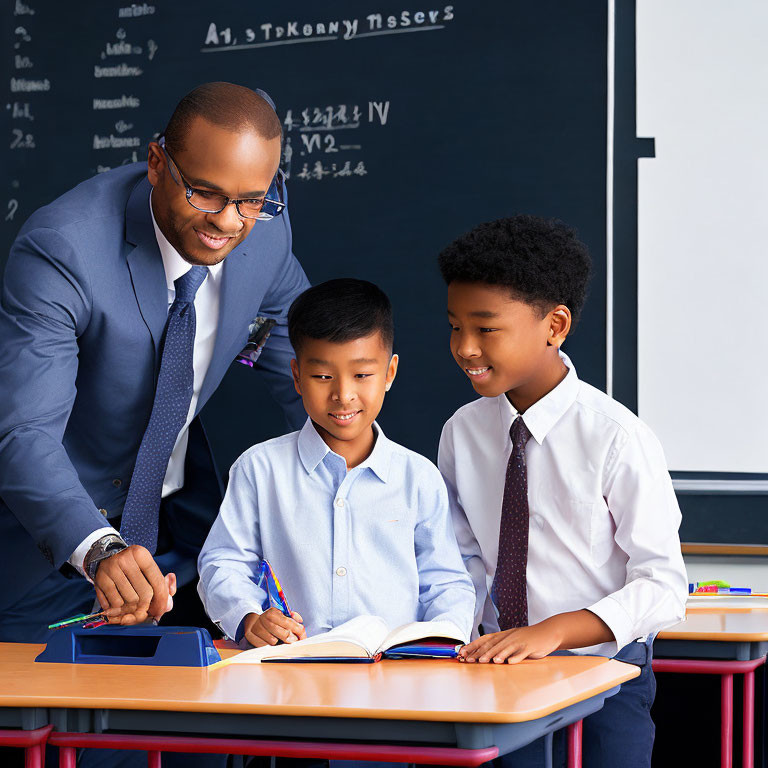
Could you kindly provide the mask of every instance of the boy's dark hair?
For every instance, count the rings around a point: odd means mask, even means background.
[[[385,293],[377,286],[367,281],[350,278],[343,278],[327,281],[307,289],[294,300],[288,312],[288,327],[290,341],[297,355],[305,338],[324,339],[338,344],[366,337],[378,332],[385,347],[391,351],[394,338],[394,327],[391,303]]]
[[[586,290],[591,271],[591,261],[587,247],[578,239],[575,231],[559,220],[526,215],[517,215],[481,224],[457,239],[439,254],[438,263],[446,285],[453,282],[482,283],[507,288],[514,298],[537,306],[542,316],[558,304],[564,304],[571,310],[572,327],[576,325],[586,297]]]

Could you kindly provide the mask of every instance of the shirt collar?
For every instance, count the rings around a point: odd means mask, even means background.
[[[192,265],[184,259],[165,237],[155,219],[151,202],[152,192],[150,192],[150,212],[156,238],[162,259],[166,278],[167,287],[169,291],[175,291],[175,280],[187,273]],[[208,267],[209,279],[218,280],[223,265],[223,261]]]
[[[308,474],[314,472],[329,452],[344,462],[344,458],[332,451],[319,435],[310,418],[308,418],[300,431],[298,439],[298,451],[301,462]],[[373,427],[377,437],[371,454],[355,469],[368,467],[383,482],[387,482],[392,455],[393,445],[384,434],[377,422],[374,422]]]
[[[563,352],[559,350],[559,356],[568,369],[566,376],[556,387],[527,409],[523,415],[524,421],[532,436],[541,445],[548,433],[576,400],[579,387],[579,380],[572,362]],[[508,438],[509,427],[519,413],[506,396],[503,394],[498,397],[502,425]]]

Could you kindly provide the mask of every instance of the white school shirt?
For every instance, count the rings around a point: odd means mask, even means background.
[[[219,313],[222,262],[208,267],[208,275],[196,293],[195,300],[196,327],[193,354],[193,391],[187,418],[178,436],[169,461],[161,492],[162,499],[183,487],[185,459],[188,441],[188,428],[194,416],[200,392],[212,358],[217,333]],[[192,267],[169,242],[158,226],[153,213],[150,194],[150,213],[165,272],[169,309],[175,298],[175,280],[182,276]],[[112,533],[117,533],[110,525],[91,532],[78,546],[68,561],[82,573],[83,560],[93,543],[103,536]]]
[[[612,657],[629,642],[646,637],[683,619],[688,588],[678,533],[681,516],[661,446],[651,430],[637,416],[599,390],[579,380],[570,359],[561,353],[569,373],[553,390],[525,411],[523,418],[532,435],[526,446],[529,514],[527,589],[529,624],[534,624],[558,613],[587,609],[601,618],[613,632],[616,641],[573,650]],[[518,413],[504,394],[494,398],[481,398],[460,408],[443,428],[437,463],[447,483],[458,544],[477,591],[474,637],[480,623],[486,633],[498,631],[498,613],[489,596],[497,565],[502,502],[506,469],[512,446],[509,430]]]

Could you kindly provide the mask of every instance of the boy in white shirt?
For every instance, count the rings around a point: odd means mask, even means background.
[[[438,262],[447,285],[452,354],[481,398],[460,408],[446,424],[441,437],[438,463],[447,483],[458,542],[477,592],[474,640],[461,651],[464,662],[514,663],[565,651],[615,657],[641,666],[641,674],[584,721],[584,764],[588,766],[649,766],[655,729],[649,712],[656,689],[650,662],[653,634],[684,617],[687,584],[678,535],[681,517],[660,444],[648,427],[626,408],[578,378],[572,363],[560,350],[583,306],[591,266],[587,249],[562,222],[517,215],[478,226],[442,251]],[[541,741],[509,757],[513,765],[545,765],[544,746]]]

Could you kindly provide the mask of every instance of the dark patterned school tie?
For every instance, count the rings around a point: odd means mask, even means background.
[[[501,630],[528,625],[527,594],[527,567],[529,516],[525,447],[531,435],[521,416],[517,416],[510,429],[513,446],[507,467],[502,506],[497,567],[491,591],[492,599],[499,612],[499,626]]]
[[[154,554],[157,545],[158,529],[158,517],[163,483],[171,454],[179,434],[186,421],[193,391],[193,357],[196,320],[194,301],[196,293],[208,274],[207,267],[193,266],[189,271],[175,281],[175,299],[170,308],[165,329],[163,349],[152,411],[138,453],[121,520],[120,533],[128,544],[142,545]]]

